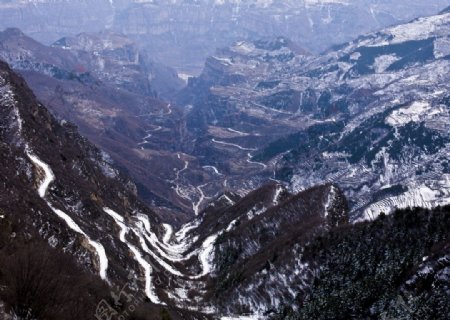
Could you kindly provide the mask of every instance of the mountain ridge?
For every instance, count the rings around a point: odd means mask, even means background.
[[[35,96],[22,76],[0,61],[0,226],[0,316],[11,317],[30,314],[35,318],[56,319],[67,309],[93,315],[103,308],[120,317],[137,300],[132,318],[235,319],[407,318],[447,319],[450,281],[449,234],[450,219],[449,194],[450,100],[448,93],[448,37],[450,30],[448,12],[388,28],[359,38],[316,58],[291,46],[285,38],[241,41],[209,58],[202,76],[191,80],[179,97],[180,105],[161,104],[150,110],[148,122],[135,121],[120,125],[115,133],[130,142],[145,134],[140,152],[153,156],[159,151],[154,144],[176,127],[183,131],[177,148],[165,147],[164,171],[154,167],[149,173],[170,174],[169,186],[195,215],[186,223],[170,218],[180,213],[174,209],[145,204],[139,199],[138,186],[114,164],[110,157],[78,133],[76,126],[66,120],[58,120]],[[24,262],[33,261],[54,270],[65,266],[63,289],[79,281],[87,290],[73,290],[81,299],[52,311],[35,296],[24,302],[18,301],[15,279]],[[77,82],[82,89],[115,88],[109,95],[123,97],[123,91],[90,77],[63,80],[32,70],[22,71],[27,80],[65,84],[61,91],[70,90]],[[45,272],[37,276],[52,285],[59,278]],[[41,249],[49,264],[30,253]],[[149,132],[133,131],[142,124],[151,125]],[[19,260],[10,259],[17,249]],[[107,129],[112,121],[101,122]],[[42,297],[55,297],[45,291]]]
[[[365,218],[397,206],[434,206],[448,204],[448,182],[445,157],[448,152],[448,130],[444,129],[448,114],[448,100],[445,76],[448,66],[447,38],[449,33],[447,12],[384,29],[358,38],[317,57],[293,54],[289,61],[264,61],[264,56],[274,51],[254,56],[253,42],[239,42],[209,59],[202,74],[190,82],[180,95],[179,104],[190,108],[187,125],[206,139],[198,140],[198,149],[218,149],[218,145],[209,143],[207,138],[214,137],[210,141],[251,150],[247,162],[259,163],[258,171],[254,173],[254,180],[269,178],[283,181],[294,190],[298,191],[326,181],[338,184],[345,192],[349,200],[353,219]],[[221,133],[223,129],[239,131],[241,136],[227,137]],[[230,153],[229,157],[237,157],[237,152]],[[241,154],[235,161],[243,159]]]
[[[46,241],[43,250],[57,261],[64,261],[58,250],[68,252],[82,270],[75,271],[64,281],[86,281],[90,274],[96,277],[85,289],[92,293],[78,312],[94,315],[105,308],[114,315],[124,315],[129,302],[134,301],[135,318],[145,319],[157,312],[161,319],[225,319],[244,316],[260,319],[280,316],[295,319],[318,313],[314,299],[321,299],[326,312],[347,316],[351,314],[368,315],[396,314],[396,305],[388,305],[400,293],[408,312],[417,308],[434,308],[431,314],[436,320],[447,311],[444,302],[448,285],[448,241],[449,207],[430,210],[421,209],[400,211],[390,216],[381,215],[373,221],[349,224],[347,202],[343,193],[335,184],[324,184],[292,195],[279,183],[270,183],[243,197],[230,193],[220,196],[193,220],[176,231],[152,210],[136,198],[136,188],[104,159],[100,151],[77,133],[74,125],[59,122],[39,103],[22,78],[14,73],[5,63],[0,62],[0,93],[2,165],[0,169],[3,190],[0,199],[0,224],[5,226],[0,233],[0,256],[8,256],[7,251],[15,248],[4,244],[13,241],[18,248],[22,239]],[[337,305],[321,296],[328,283],[337,280],[330,275],[343,273],[340,280],[345,287],[347,269],[341,268],[336,257],[344,259],[343,267],[356,260],[363,271],[374,267],[366,255],[376,249],[377,254],[370,259],[380,256],[387,271],[394,270],[390,278],[408,282],[407,292],[398,286],[392,287],[388,297],[373,294],[370,306],[362,294],[352,307]],[[5,317],[29,313],[49,319],[58,319],[60,313],[53,314],[44,307],[38,307],[40,299],[34,297],[20,305],[2,290],[0,294],[0,312],[6,312]],[[411,252],[401,265],[407,269],[419,268],[408,278],[391,263],[402,257],[385,253],[402,252],[398,246]],[[17,269],[15,259],[10,266],[0,272],[0,285],[14,291],[12,280]],[[429,281],[441,289],[429,293],[420,289],[424,281]],[[385,242],[389,249],[385,251],[384,246],[373,246],[374,238]],[[19,249],[27,260],[42,263],[35,257]],[[384,284],[387,274],[381,268],[376,270]],[[354,244],[367,244],[372,251],[360,246],[355,251]],[[380,286],[376,276],[369,285]],[[357,290],[366,291],[366,285],[358,284]],[[416,299],[433,299],[417,305]],[[70,310],[73,305],[63,304]],[[80,291],[81,298],[87,291]],[[41,274],[38,279],[47,279]]]

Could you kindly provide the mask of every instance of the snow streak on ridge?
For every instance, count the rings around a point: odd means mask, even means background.
[[[38,190],[39,196],[46,201],[47,204],[54,213],[59,217],[65,221],[69,228],[85,237],[91,247],[96,251],[99,261],[99,274],[102,279],[107,281],[107,275],[108,261],[104,247],[98,242],[92,240],[75,222],[70,216],[61,210],[54,208],[50,202],[45,198],[47,191],[50,185],[55,179],[53,172],[49,166],[35,155],[31,152],[28,146],[26,146],[25,150],[28,157],[34,164],[44,172],[44,180],[40,184]]]
[[[126,235],[130,229],[123,223],[125,222],[124,218],[114,211],[108,208],[103,208],[104,212],[111,216],[115,222],[121,229],[119,236],[120,241],[127,245],[128,249],[134,254],[135,259],[144,271],[145,275],[145,294],[153,303],[158,304],[164,304],[155,293],[155,289],[152,283],[152,279],[151,274],[153,269],[151,265],[144,259],[142,253],[133,245],[126,240]]]

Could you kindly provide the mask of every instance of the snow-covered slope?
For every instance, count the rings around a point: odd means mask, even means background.
[[[23,81],[4,64],[0,64],[0,115],[2,195],[0,219],[16,220],[28,228],[9,231],[8,238],[29,236],[31,228],[54,249],[71,253],[83,268],[104,279],[116,297],[115,287],[126,288],[127,294],[143,294],[150,305],[209,318],[264,318],[285,305],[298,303],[309,289],[320,284],[319,273],[327,274],[321,263],[340,266],[339,260],[326,261],[318,258],[334,239],[347,236],[348,231],[384,224],[383,219],[348,227],[349,214],[345,194],[349,197],[352,220],[371,220],[384,213],[411,206],[434,207],[450,203],[450,175],[448,158],[450,145],[449,61],[445,43],[449,32],[446,12],[436,16],[421,19],[362,37],[318,57],[309,56],[285,38],[242,41],[208,59],[207,66],[201,77],[193,80],[181,101],[187,101],[198,93],[193,104],[186,106],[187,129],[186,148],[195,155],[203,155],[201,166],[223,188],[239,186],[240,195],[230,191],[212,197],[204,193],[209,184],[202,183],[203,176],[193,178],[185,174],[193,163],[191,155],[176,152],[180,166],[173,171],[174,192],[191,200],[196,218],[176,230],[136,198],[136,187],[107,161],[108,157],[79,135],[70,123],[55,120],[37,100]],[[198,179],[196,187],[186,188],[183,179]],[[256,188],[269,178],[284,180]],[[318,246],[315,252],[304,251],[311,242]],[[167,105],[165,116],[172,115],[172,105]],[[149,131],[158,132],[162,126],[154,126]],[[371,248],[377,247],[367,238]],[[143,140],[150,139],[148,131]]]
[[[206,138],[198,140],[198,150],[209,148],[224,151],[237,164],[245,158],[235,145],[252,150],[248,160],[262,165],[243,169],[239,176],[227,176],[227,184],[244,186],[249,182],[245,174],[253,169],[251,181],[255,184],[264,179],[270,178],[284,181],[297,191],[325,182],[337,183],[347,193],[355,219],[392,211],[395,207],[420,206],[430,207],[449,203],[449,166],[448,162],[450,135],[448,128],[449,116],[449,89],[450,53],[447,48],[450,34],[450,16],[448,12],[422,18],[365,35],[316,57],[299,52],[283,38],[250,42],[241,41],[228,48],[220,50],[208,60],[201,76],[192,80],[178,101],[189,106],[188,125]],[[229,128],[248,133],[244,136],[224,135]],[[204,141],[212,136],[212,143]],[[215,141],[229,144],[220,146]]]
[[[72,254],[80,266],[103,279],[106,286],[110,286],[113,298],[123,294],[146,297],[151,307],[179,310],[184,314],[195,312],[211,317],[243,315],[242,306],[248,302],[251,314],[260,315],[267,310],[279,307],[284,298],[292,295],[293,287],[273,281],[259,283],[266,275],[259,272],[266,262],[268,252],[272,252],[274,245],[289,264],[280,266],[285,272],[300,273],[307,271],[293,262],[298,255],[291,255],[292,246],[280,246],[279,237],[296,237],[299,231],[309,227],[308,234],[347,222],[346,200],[337,187],[328,185],[314,188],[297,195],[291,195],[280,184],[271,184],[257,190],[243,198],[231,193],[220,196],[192,221],[182,226],[174,233],[173,226],[163,223],[158,215],[136,198],[135,187],[105,160],[102,153],[78,134],[71,124],[57,122],[36,99],[23,80],[0,61],[0,99],[2,164],[0,172],[2,178],[2,194],[8,194],[13,201],[0,197],[1,219],[8,219],[25,227],[7,237],[29,237],[31,230],[56,250],[60,250]],[[231,304],[217,298],[216,293],[222,291],[228,268],[238,271],[240,263],[250,264],[242,287],[233,289],[236,294]],[[237,260],[224,263],[225,246],[242,246],[242,253]],[[264,287],[270,295],[260,296],[254,292],[246,299],[243,293],[254,286]],[[274,271],[273,277],[282,278],[282,271]],[[116,287],[123,288],[118,294]],[[108,174],[115,170],[115,175]]]
[[[176,89],[177,77],[174,71],[151,61],[128,37],[111,32],[104,32],[93,34],[81,34],[75,37],[66,37],[51,46],[44,45],[27,36],[18,29],[10,29],[0,32],[0,57],[10,64],[12,68],[24,76],[27,82],[41,102],[49,106],[49,110],[58,117],[74,123],[79,129],[81,133],[105,151],[105,160],[126,168],[138,187],[138,192],[144,201],[162,206],[178,206],[190,208],[192,204],[185,199],[177,198],[175,191],[170,189],[175,175],[173,168],[184,164],[171,149],[179,132],[177,128],[177,110],[155,95],[155,89],[163,87],[165,91],[174,93]],[[196,165],[191,165],[188,171],[199,170]],[[159,166],[158,172],[151,170]],[[114,176],[114,170],[109,173]]]

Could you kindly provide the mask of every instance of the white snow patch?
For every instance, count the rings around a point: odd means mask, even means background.
[[[374,63],[374,69],[376,73],[382,73],[386,71],[392,64],[400,59],[401,58],[397,57],[394,53],[389,55],[384,55],[376,57]]]
[[[247,216],[248,220],[252,220],[254,217],[258,216],[263,213],[267,210],[267,208],[263,207],[259,209],[258,210],[255,206],[254,208],[247,212]]]
[[[238,220],[239,219],[235,219],[227,226],[226,231],[227,232],[231,231],[235,226]]]
[[[431,108],[430,102],[425,101],[415,101],[408,107],[393,111],[385,120],[386,124],[388,124],[394,127],[398,126],[402,126],[410,122],[417,122],[421,120]]]
[[[444,205],[450,204],[450,198],[449,196],[442,198],[440,190],[434,190],[425,185],[420,185],[398,196],[385,199],[371,205],[364,210],[363,217],[356,221],[372,220],[376,219],[381,213],[389,214],[396,209],[401,209],[419,207],[431,209],[439,205],[443,206]]]
[[[189,80],[189,79],[194,77],[193,75],[185,73],[178,73],[178,77],[183,80],[183,81],[187,83]]]
[[[386,31],[394,37],[390,42],[392,44],[397,43],[401,43],[406,41],[415,40],[421,40],[429,38],[437,29],[446,24],[447,24],[450,18],[450,14],[446,13],[446,14],[420,18],[410,23],[401,25],[389,29]]]
[[[279,198],[283,190],[283,187],[280,185],[278,185],[275,191],[273,201],[272,201],[274,205],[278,205],[279,203]]]
[[[324,206],[325,211],[324,212],[326,218],[328,215],[329,209],[331,209],[331,207],[335,198],[337,194],[336,189],[334,185],[333,184],[330,188],[330,191],[328,195],[327,200]]]
[[[444,57],[450,55],[450,37],[446,37],[444,38],[439,38],[434,41],[434,54],[435,58],[439,59]]]
[[[355,52],[350,55],[350,60],[355,61],[359,60],[360,56],[361,58],[361,53],[359,52]]]

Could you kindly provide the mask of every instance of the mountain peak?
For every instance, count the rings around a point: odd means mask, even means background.
[[[441,13],[439,14],[450,13],[450,6],[446,8],[440,12]]]
[[[26,35],[18,28],[13,27],[11,28],[6,28],[2,33],[7,36],[21,37]]]

